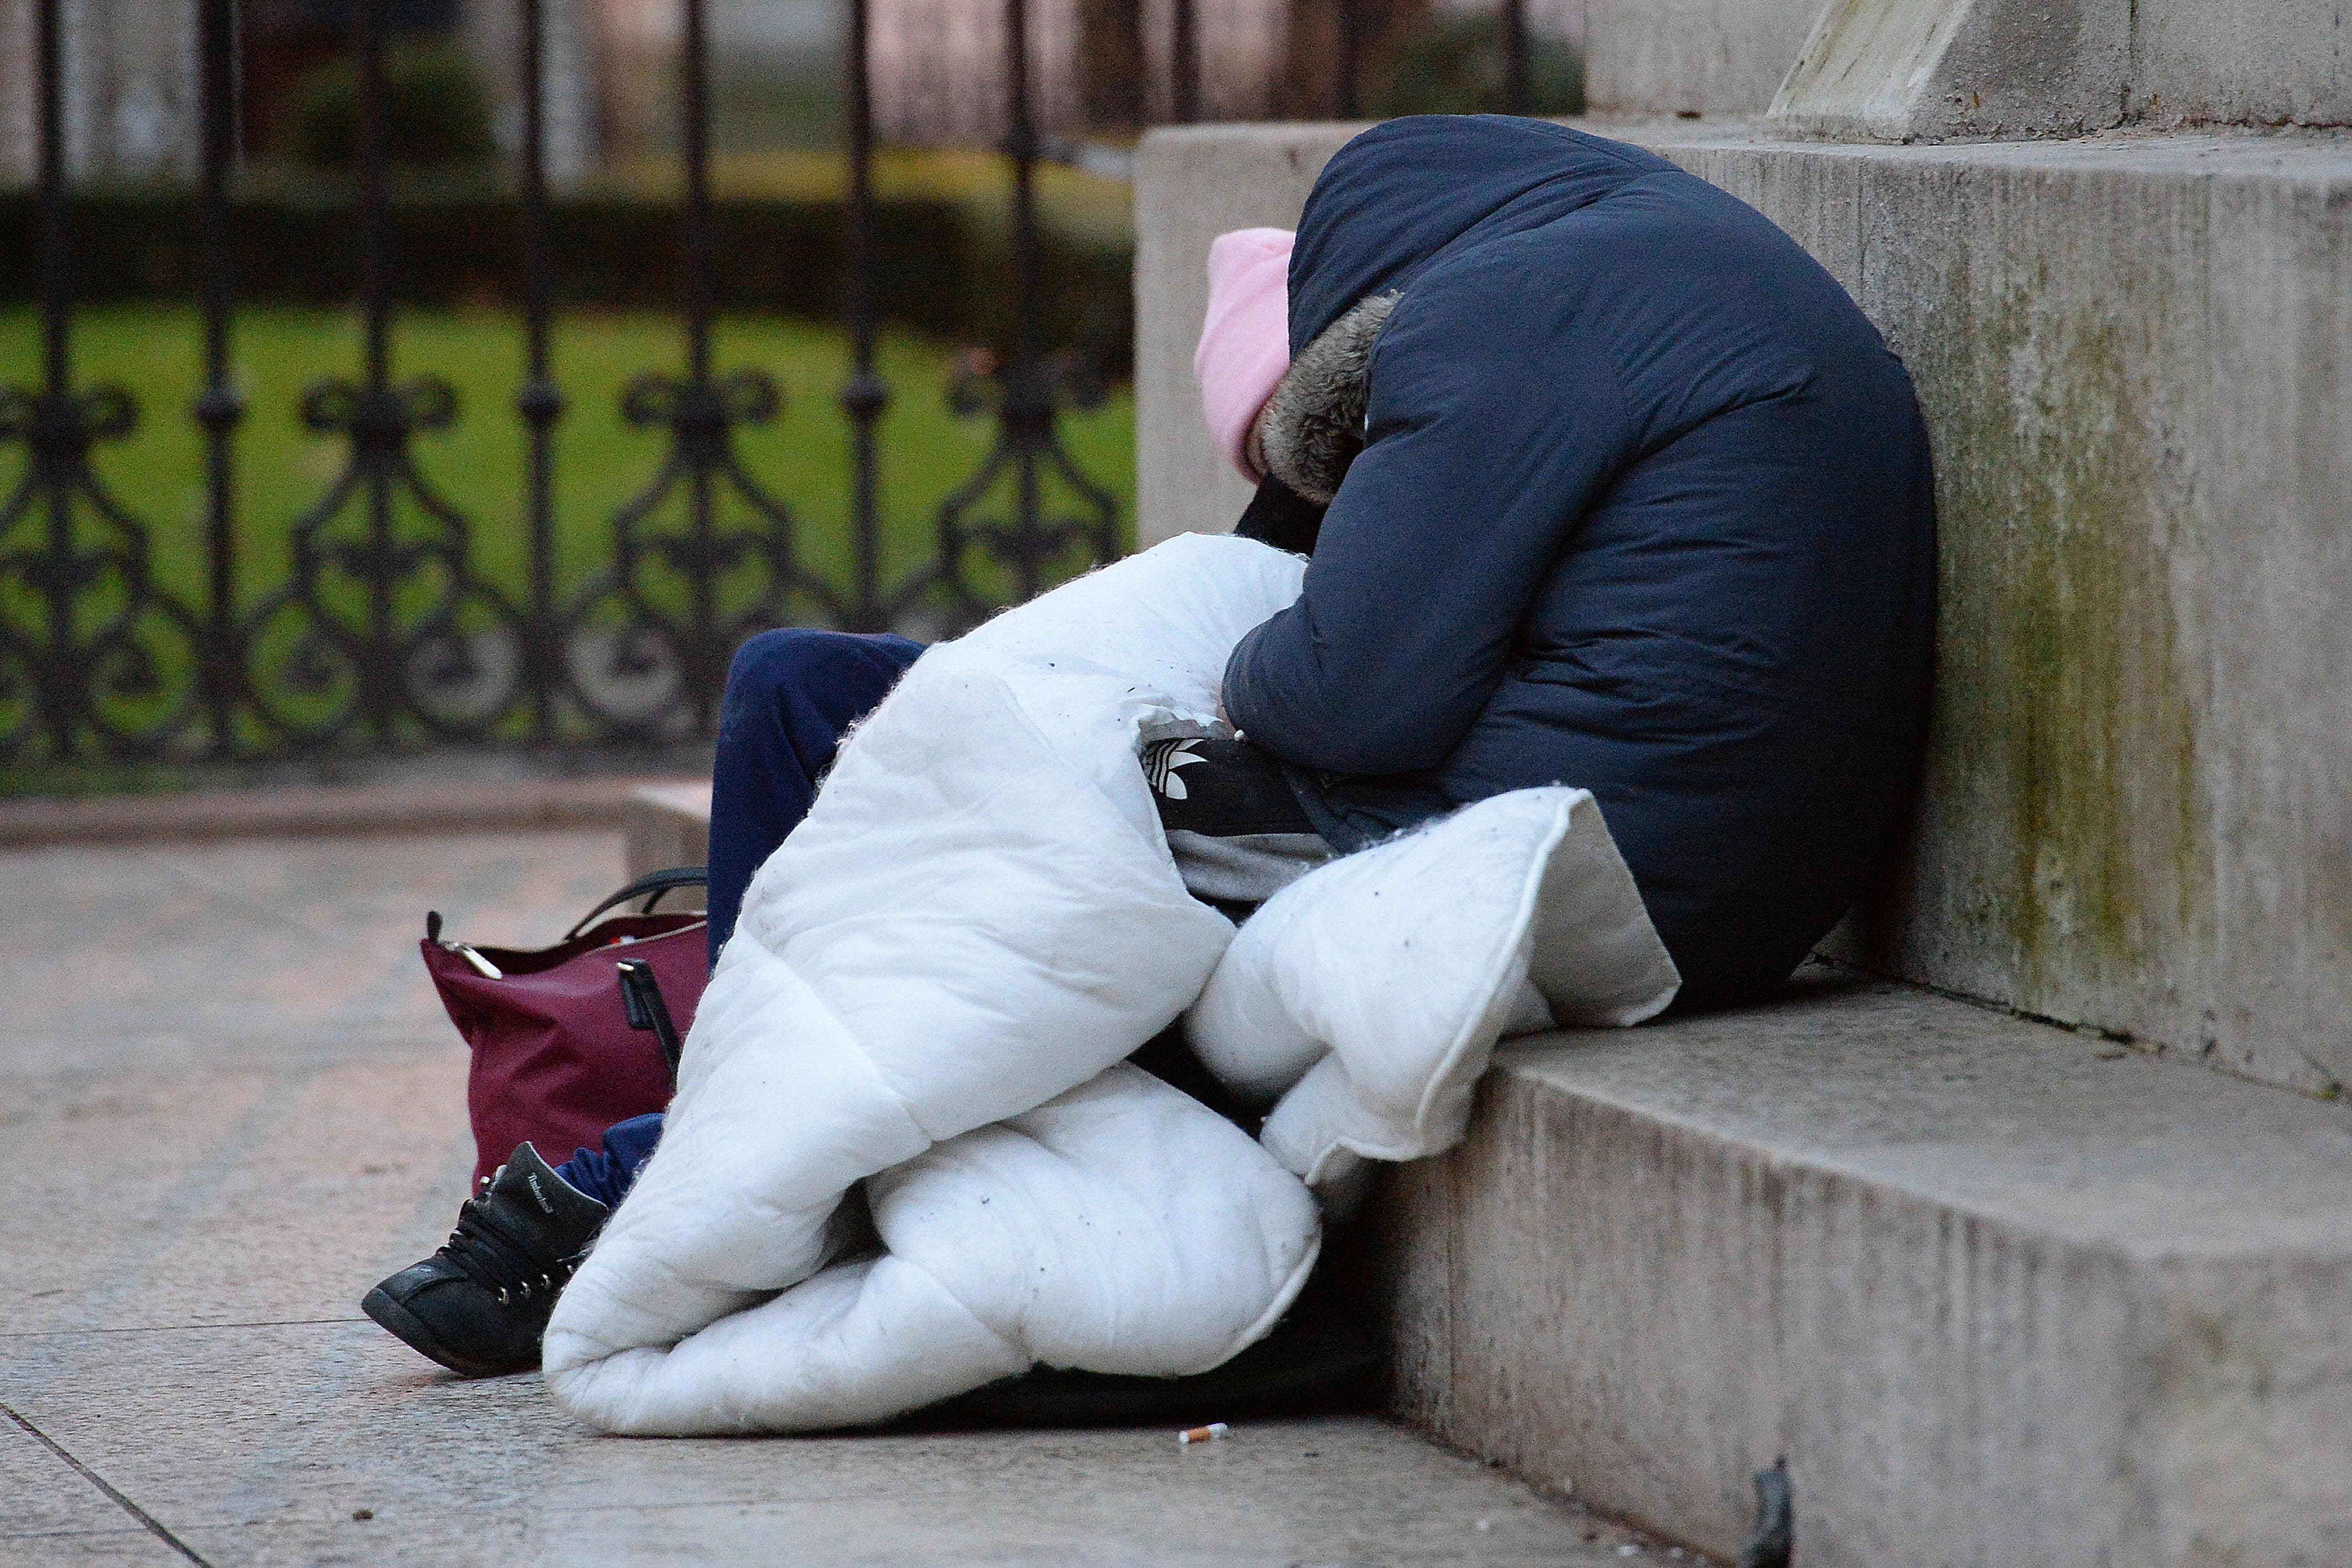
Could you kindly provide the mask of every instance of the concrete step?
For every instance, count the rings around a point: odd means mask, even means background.
[[[632,879],[657,870],[708,862],[711,787],[707,780],[645,784],[632,791],[621,812],[626,874]],[[681,895],[666,902],[666,907],[698,907],[690,897]]]
[[[551,779],[518,776],[499,758],[464,758],[441,772],[361,785],[291,785],[173,794],[0,798],[0,849],[66,844],[194,842],[236,839],[406,835],[458,831],[509,832],[572,828],[608,828],[620,820],[629,798],[647,781],[631,778]]]
[[[1750,1516],[1749,1472],[1785,1454],[1794,1477],[1801,1563],[1813,1567],[2352,1563],[2352,1112],[1913,988],[1810,968],[1784,1004],[1622,1032],[1561,1034],[1507,1052],[1486,1082],[1469,1140],[1447,1158],[1394,1171],[1381,1210],[1401,1413],[1474,1452],[1712,1551],[1735,1550]]]

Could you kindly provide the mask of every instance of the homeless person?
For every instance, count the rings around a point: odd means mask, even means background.
[[[1295,599],[1238,638],[1218,691],[1235,737],[1158,742],[1140,758],[1189,887],[1239,915],[1313,867],[1499,798],[1565,785],[1590,795],[1688,1007],[1738,1004],[1776,987],[1854,900],[1895,830],[1925,741],[1935,594],[1934,514],[1927,442],[1905,370],[1833,279],[1756,212],[1654,155],[1567,128],[1492,117],[1394,120],[1356,138],[1327,168],[1307,202],[1294,249],[1274,230],[1222,238],[1199,361],[1206,415],[1227,456],[1262,486],[1239,531],[1309,557]],[[470,1203],[449,1248],[370,1293],[371,1315],[445,1365],[479,1374],[530,1365],[548,1306],[659,1130],[623,1127],[603,1155],[583,1150],[531,1206],[497,1188]],[[802,632],[754,640],[731,674],[714,790],[712,935],[719,944],[754,864],[793,828],[841,735],[914,660],[914,644]],[[1234,809],[1188,828],[1176,803],[1198,796]],[[509,1169],[555,1176],[526,1145]],[[506,1287],[526,1278],[541,1287],[527,1304]],[[1265,329],[1286,307],[1286,346]]]

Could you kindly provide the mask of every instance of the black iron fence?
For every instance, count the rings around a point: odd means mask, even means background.
[[[131,392],[75,375],[75,261],[60,74],[62,0],[35,0],[40,377],[37,386],[0,388],[0,445],[22,444],[23,474],[0,504],[0,762],[237,758],[450,743],[664,743],[709,734],[732,650],[749,633],[778,623],[951,631],[1117,552],[1120,524],[1113,494],[1071,459],[1059,417],[1099,393],[1076,355],[1043,343],[1035,171],[1044,151],[1032,111],[1027,0],[1003,0],[1010,202],[1010,351],[964,356],[949,396],[959,412],[993,422],[987,455],[938,509],[928,559],[896,577],[884,574],[877,427],[894,394],[877,371],[876,209],[867,0],[849,0],[845,293],[849,563],[845,577],[811,570],[793,508],[744,466],[736,436],[776,415],[781,392],[762,371],[715,369],[709,63],[705,0],[681,0],[683,374],[642,373],[622,396],[627,422],[664,434],[667,452],[638,491],[609,512],[601,561],[584,582],[558,580],[554,433],[567,409],[549,356],[556,269],[547,181],[546,0],[520,0],[520,187],[517,213],[525,370],[512,406],[524,432],[527,570],[520,589],[493,580],[478,566],[476,517],[434,484],[415,460],[415,438],[448,428],[461,412],[446,381],[395,373],[392,167],[385,66],[388,0],[350,0],[357,107],[353,228],[364,349],[358,376],[318,382],[301,393],[302,423],[343,444],[340,471],[293,524],[282,579],[242,596],[238,429],[247,412],[231,373],[236,309],[230,184],[238,133],[236,0],[199,0],[203,172],[196,203],[204,381],[189,414],[205,435],[202,589],[166,582],[156,570],[153,528],[118,500],[91,459],[142,417]],[[1193,0],[1175,0],[1177,115],[1194,116],[1199,99]],[[1360,0],[1338,0],[1338,106],[1353,113],[1360,52]],[[1508,103],[1523,107],[1528,91],[1524,0],[1504,0]]]

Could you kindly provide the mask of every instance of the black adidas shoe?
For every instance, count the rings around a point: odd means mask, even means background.
[[[369,1291],[361,1303],[367,1315],[404,1343],[438,1364],[465,1376],[493,1376],[530,1370],[541,1364],[541,1340],[556,1299],[609,1214],[608,1207],[569,1186],[526,1141],[461,1209],[456,1231],[432,1257],[394,1274]]]

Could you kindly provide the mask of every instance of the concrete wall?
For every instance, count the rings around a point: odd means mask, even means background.
[[[1317,172],[1359,127],[1302,124],[1276,127],[1205,126],[1153,131],[1139,144],[1136,174],[1136,285],[1138,347],[1134,378],[1138,425],[1139,540],[1147,546],[1181,532],[1229,530],[1253,490],[1217,453],[1207,434],[1191,364],[1207,300],[1205,269],[1209,245],[1216,235],[1239,226],[1293,226]]]
[[[2352,17],[2339,0],[2263,0],[2259,4],[2215,4],[2213,0],[2136,0],[2131,15],[2131,60],[2125,108],[2127,118],[2158,124],[2221,123],[2330,125],[2352,124]]]
[[[1622,128],[1754,204],[1805,244],[1853,292],[1912,367],[1937,452],[1945,585],[1938,720],[1920,821],[1907,870],[1864,924],[1860,949],[1874,967],[2059,1019],[2117,1030],[2262,1080],[2324,1092],[2352,1078],[2352,643],[2344,630],[2352,581],[2352,140],[2230,136],[1960,147],[1836,147],[1702,137],[1674,123]],[[1209,451],[1188,375],[1207,238],[1223,227],[1292,219],[1314,171],[1346,137],[1343,127],[1214,128],[1151,137],[1139,163],[1139,444],[1146,541],[1182,528],[1229,527],[1243,492]]]
[[[2273,0],[2262,4],[2215,5],[2210,0],[1832,0],[1770,107],[1773,126],[1784,134],[1894,141],[2077,135],[2131,122],[2178,128],[2189,124],[2336,125],[2352,121],[2352,56],[2343,7],[2334,0]]]
[[[1709,116],[1749,116],[1763,112],[1804,44],[1822,0],[1584,0],[1588,102],[1599,112],[1695,112]]]

